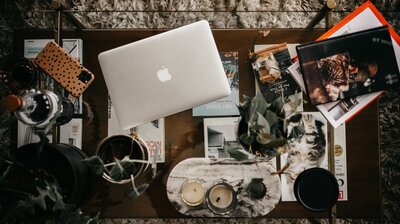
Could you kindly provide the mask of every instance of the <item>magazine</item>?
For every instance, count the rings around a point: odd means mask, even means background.
[[[278,97],[283,95],[285,101],[284,108],[286,116],[290,116],[293,112],[303,111],[303,96],[300,88],[287,69],[292,63],[290,59],[296,55],[295,46],[299,44],[290,44],[282,43],[284,44],[254,45],[254,52],[259,54],[258,59],[253,64],[252,63],[256,78],[256,91],[260,91],[269,103]],[[269,82],[264,82],[259,79],[260,75],[263,76],[265,81],[268,77],[272,77],[274,76],[266,73],[266,61],[275,59],[279,61],[280,76],[273,81]]]
[[[156,162],[159,163],[165,163],[165,141],[164,118],[162,118],[140,125],[129,130],[122,130],[119,126],[116,116],[114,108],[109,97],[108,106],[108,136],[123,134],[128,135],[132,132],[135,132],[145,141],[150,153],[150,161],[157,155]],[[157,154],[155,154],[155,149],[160,148]]]
[[[387,21],[383,17],[376,8],[370,1],[367,1],[341,21],[316,40],[326,39],[326,38],[338,36],[343,34],[355,32],[383,25],[388,25]],[[352,108],[345,106],[346,109],[339,113],[335,112],[342,109],[337,108],[340,107],[339,101],[325,104],[321,104],[316,106],[318,109],[335,128],[341,124],[348,121],[369,104],[381,95],[383,91],[367,94],[356,97],[353,101],[359,102],[354,104]],[[396,55],[397,63],[400,67],[400,38],[394,30],[389,26],[389,31],[392,38],[393,47]],[[296,72],[300,65],[295,63],[288,69],[292,71],[292,75],[297,73]],[[302,75],[298,69],[297,75],[294,75],[295,78],[299,77],[302,83]]]
[[[294,182],[299,174],[306,169],[317,167],[328,169],[328,155],[327,132],[327,122],[320,112],[303,112],[300,121],[295,123],[291,123],[288,128],[289,137],[289,148],[286,153],[285,153],[280,156],[281,160],[280,162],[281,166],[282,201],[295,201],[296,199],[293,193]],[[348,200],[347,187],[346,147],[346,136],[345,127],[344,124],[335,130],[335,174],[338,181],[339,189],[339,200]],[[304,131],[305,133],[297,135],[294,130],[299,126],[304,127]]]
[[[382,94],[382,91],[378,92],[372,93],[358,96],[339,101],[324,104],[316,105],[317,109],[321,112],[334,128],[338,127],[342,124],[349,120],[370,103]],[[295,62],[293,65],[288,68],[289,71],[298,83],[304,92],[305,90],[304,83],[300,68],[299,62]]]
[[[239,103],[239,79],[238,56],[238,52],[220,52],[221,60],[229,83],[231,88],[231,94],[228,96],[218,100],[202,105],[193,108],[192,113],[193,116],[220,116],[235,115],[239,115],[239,111],[237,107]]]
[[[399,70],[396,59],[388,26],[382,26],[374,28],[314,42],[303,44],[296,47],[306,89],[310,104],[314,105],[325,103],[369,93],[395,88],[400,86],[400,77]]]

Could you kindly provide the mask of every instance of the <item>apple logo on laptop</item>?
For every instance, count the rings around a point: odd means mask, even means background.
[[[159,71],[158,69],[157,75],[158,79],[162,82],[165,82],[171,80],[172,76],[169,72],[167,68],[163,65],[161,69]]]

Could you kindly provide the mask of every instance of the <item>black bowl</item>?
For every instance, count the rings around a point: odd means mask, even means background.
[[[312,168],[304,171],[296,178],[294,186],[294,194],[298,202],[308,209],[315,212],[320,212],[329,210],[337,201],[339,194],[339,189],[337,181],[335,177],[332,173],[325,169],[319,168]]]

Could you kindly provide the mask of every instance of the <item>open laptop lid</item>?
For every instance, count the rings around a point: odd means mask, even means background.
[[[222,98],[230,94],[230,89],[214,39],[208,22],[203,20],[141,40],[104,52],[100,53],[98,57],[103,74],[120,127],[125,130],[146,122],[170,115],[206,103]]]

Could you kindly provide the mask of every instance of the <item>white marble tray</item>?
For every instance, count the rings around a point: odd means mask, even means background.
[[[189,158],[176,165],[171,172],[167,182],[167,195],[172,205],[181,213],[185,215],[197,217],[251,217],[264,216],[274,209],[281,197],[281,187],[279,175],[272,175],[271,173],[276,172],[274,168],[264,162],[260,162],[256,164],[252,161],[246,162],[239,162],[233,159],[219,159],[197,158]],[[238,201],[235,209],[229,213],[224,215],[214,214],[208,207],[205,201],[201,204],[195,207],[186,205],[183,201],[181,195],[181,186],[187,179],[197,179],[204,185],[206,191],[216,183],[221,182],[225,182],[231,185],[236,192]],[[266,195],[261,199],[252,199],[247,192],[247,187],[253,178],[263,178],[263,182],[267,189]]]

